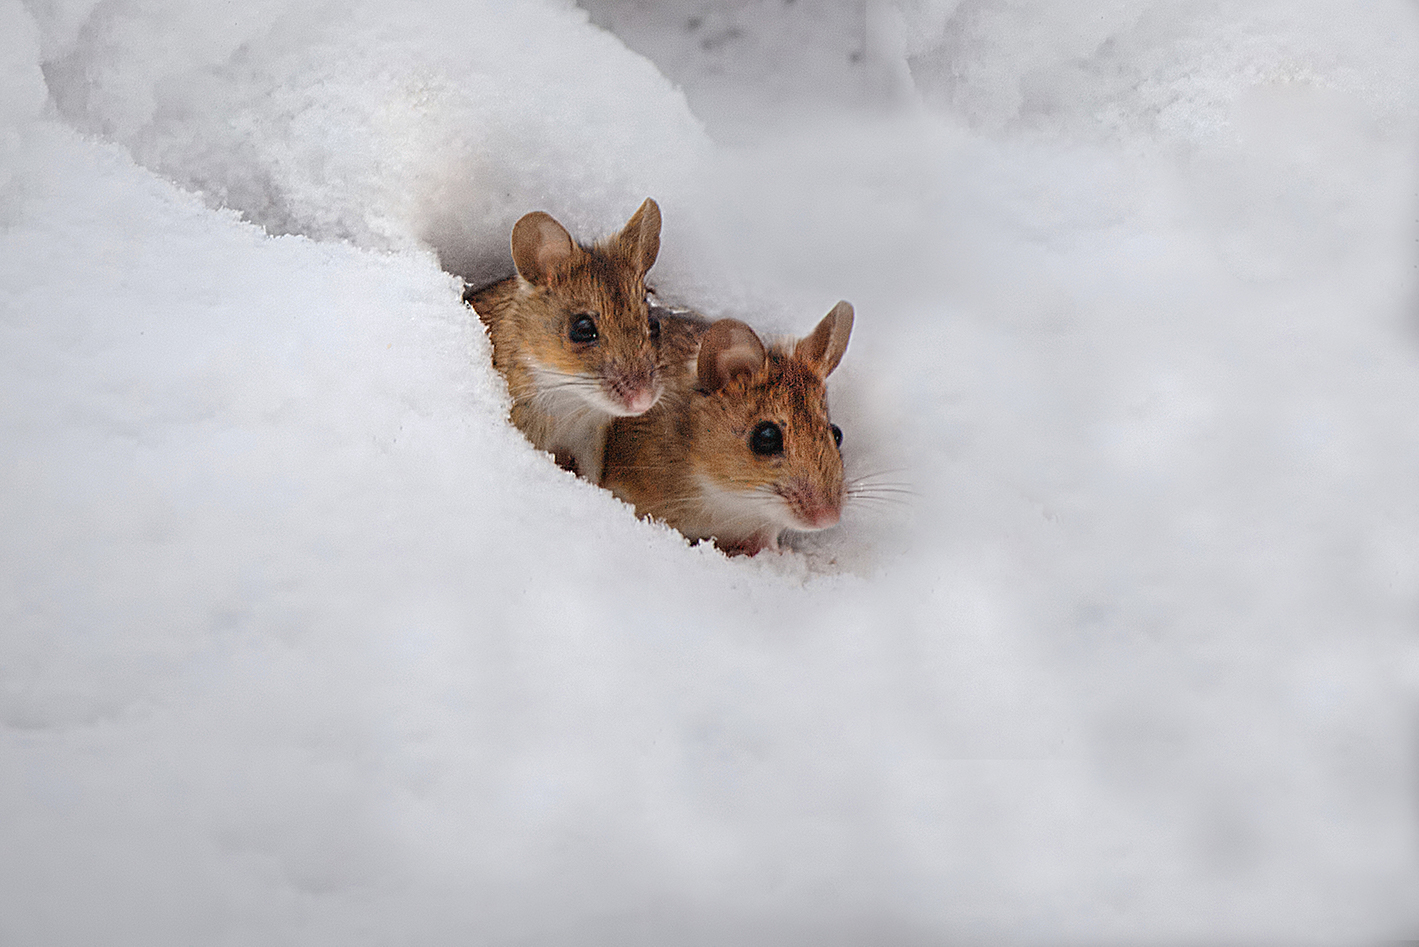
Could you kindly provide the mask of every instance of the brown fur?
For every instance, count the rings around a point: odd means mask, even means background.
[[[693,539],[711,538],[728,552],[752,554],[763,548],[775,548],[784,529],[813,530],[835,524],[843,502],[843,465],[828,417],[825,379],[843,355],[852,321],[851,307],[841,302],[809,337],[795,344],[776,344],[765,349],[749,327],[733,319],[679,330],[701,342],[696,363],[683,362],[660,404],[641,417],[616,419],[608,435],[603,485],[634,506],[639,516],[663,520]],[[762,421],[777,423],[783,434],[783,454],[766,456],[755,454],[749,446],[751,432]]]
[[[464,295],[489,330],[495,367],[505,377],[513,401],[511,420],[539,448],[553,453],[559,463],[596,482],[600,478],[605,431],[613,417],[646,410],[662,393],[664,370],[659,344],[652,336],[645,278],[659,250],[660,214],[654,201],[647,199],[619,234],[590,248],[577,245],[554,219],[540,211],[524,216],[514,229],[511,243],[518,275]],[[578,315],[593,314],[599,336],[594,343],[574,343],[568,330]]]

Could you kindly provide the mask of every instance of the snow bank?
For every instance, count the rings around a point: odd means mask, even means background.
[[[676,183],[694,172],[703,142],[683,100],[653,68],[554,0],[516,4],[435,0],[403,4],[270,1],[244,7],[239,15],[214,13],[208,5],[175,1],[103,3],[76,28],[57,25],[45,66],[55,104],[74,125],[125,144],[139,162],[276,233],[291,233],[387,248],[407,248],[425,241],[443,252],[447,267],[464,276],[500,275],[510,225],[530,207],[546,209],[575,229],[605,230],[608,221],[623,219],[651,192],[673,200]],[[48,18],[64,21],[64,5],[55,5]],[[478,251],[502,249],[493,260]]]
[[[866,943],[1378,939],[1414,936],[1415,603],[1419,601],[1413,180],[1419,40],[1407,5],[1153,3],[1076,6],[988,0],[872,6],[861,20],[828,3],[673,3],[637,22],[629,0],[585,4],[662,67],[628,52],[568,3],[248,4],[238,16],[166,1],[0,6],[5,159],[0,191],[0,800],[0,942],[21,944]],[[860,508],[793,554],[732,561],[647,523],[535,452],[505,422],[506,399],[453,277],[502,267],[511,220],[541,206],[589,236],[614,229],[647,193],[666,205],[665,257],[653,273],[671,298],[800,332],[843,296],[860,314],[833,393],[851,473],[882,471],[916,490],[908,505]]]

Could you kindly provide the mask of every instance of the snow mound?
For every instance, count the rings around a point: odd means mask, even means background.
[[[702,140],[681,96],[651,66],[561,3],[430,0],[408,3],[262,2],[232,14],[214,14],[207,3],[134,1],[101,4],[49,45],[45,68],[56,106],[76,126],[123,143],[140,163],[201,194],[213,205],[233,208],[274,234],[296,233],[384,249],[434,245],[451,271],[477,279],[501,274],[512,223],[529,209],[542,207],[592,237],[627,216],[647,194],[673,203],[676,186],[696,170]],[[46,20],[77,19],[56,3]]]
[[[1413,34],[1417,24],[1413,5],[1392,0],[1357,8],[1324,0],[1245,0],[1235,3],[1177,1],[1070,4],[964,1],[906,4],[901,33],[912,76],[928,101],[963,113],[979,126],[998,128],[1014,125],[1079,134],[1145,130],[1188,141],[1227,135],[1230,108],[1252,88],[1303,85],[1333,90],[1358,100],[1359,109],[1396,121],[1414,113],[1417,94],[1401,79],[1413,69]]]
[[[672,0],[636,22],[633,0],[585,0],[594,20],[624,31],[637,56],[568,2],[343,4],[266,0],[231,10],[162,0],[0,6],[0,751],[0,943],[138,945],[572,943],[1306,942],[1402,939],[1419,930],[1413,801],[1419,576],[1414,109],[1419,61],[1412,9],[1387,2],[1056,4],[999,0],[868,5]],[[912,489],[907,502],[860,506],[791,553],[733,560],[684,540],[554,466],[506,423],[506,395],[457,279],[505,267],[511,221],[541,206],[587,237],[615,229],[647,194],[666,205],[665,255],[653,274],[667,296],[774,331],[804,332],[840,297],[857,307],[853,342],[830,387],[850,474],[881,474]]]

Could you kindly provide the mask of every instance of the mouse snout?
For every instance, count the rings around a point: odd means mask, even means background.
[[[610,401],[623,414],[629,416],[642,414],[653,406],[661,394],[661,386],[653,364],[637,364],[612,363],[603,374],[603,387]]]
[[[836,525],[841,515],[842,498],[840,489],[834,490],[824,484],[816,484],[801,478],[793,478],[780,492],[798,524],[797,528],[805,530],[822,530]]]

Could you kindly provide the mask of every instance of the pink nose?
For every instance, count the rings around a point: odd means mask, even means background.
[[[629,415],[642,414],[655,404],[660,394],[653,365],[640,365],[630,367],[617,363],[608,367],[603,377],[602,387],[606,395]]]
[[[626,409],[633,414],[642,414],[653,406],[657,399],[656,393],[648,387],[644,387],[630,392],[623,399]]]
[[[795,519],[802,524],[799,528],[807,530],[827,529],[839,522],[841,510],[841,491],[805,477],[795,477],[782,487],[780,491]]]

